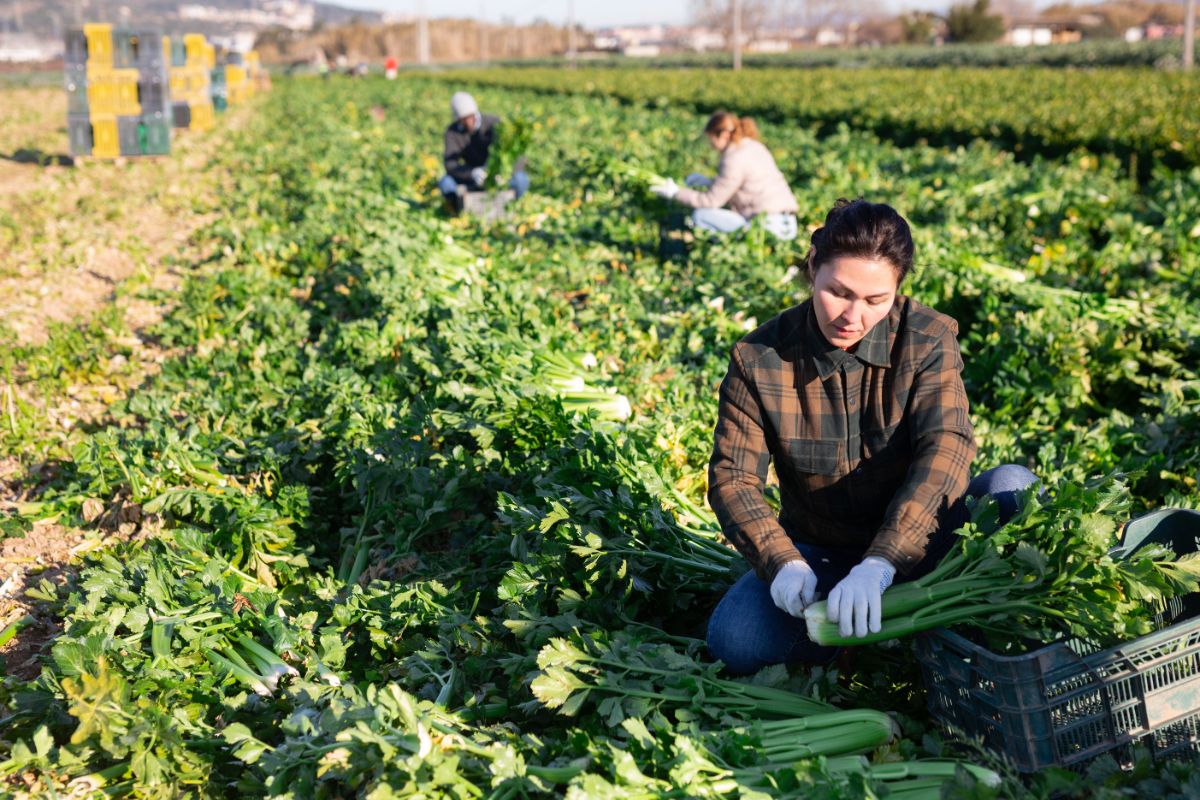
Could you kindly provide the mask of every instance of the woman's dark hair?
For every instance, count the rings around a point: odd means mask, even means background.
[[[823,226],[815,230],[811,236],[811,246],[806,259],[808,281],[812,281],[821,265],[835,258],[848,257],[888,261],[898,273],[897,285],[901,284],[913,267],[914,246],[909,225],[895,209],[883,203],[871,203],[861,198],[851,201],[841,197],[827,215]]]

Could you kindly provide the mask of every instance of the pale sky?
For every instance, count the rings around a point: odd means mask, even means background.
[[[415,0],[329,0],[339,5],[382,11],[400,15],[416,13],[419,5],[423,5],[426,13],[433,17],[481,17],[496,22],[506,17],[521,25],[540,17],[552,22],[566,23],[568,11],[568,0],[424,0],[423,4]],[[589,28],[614,25],[660,23],[680,24],[688,19],[688,0],[574,0],[575,15],[578,22]]]
[[[430,17],[452,17],[483,18],[496,23],[504,18],[523,25],[539,18],[558,23],[566,23],[570,0],[328,0],[345,7],[370,9],[400,15],[412,15],[422,6]],[[689,0],[574,0],[575,16],[578,22],[588,28],[618,25],[632,25],[656,23],[681,24],[689,21]],[[895,13],[905,10],[926,9],[943,10],[956,2],[967,0],[882,0],[880,5]],[[1057,0],[1029,0],[1036,8],[1051,4]],[[992,7],[1004,6],[1003,0],[993,0]],[[1089,0],[1074,0],[1079,5]]]

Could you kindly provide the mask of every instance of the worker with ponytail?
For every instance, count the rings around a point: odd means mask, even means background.
[[[686,188],[679,187],[672,179],[650,187],[656,194],[694,208],[692,219],[695,227],[724,234],[745,227],[755,217],[762,216],[765,228],[781,239],[795,239],[797,202],[771,154],[761,141],[757,126],[753,120],[724,111],[713,114],[705,128],[710,145],[722,154],[715,180],[693,172],[685,181]]]

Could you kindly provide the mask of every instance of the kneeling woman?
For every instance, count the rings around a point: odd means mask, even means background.
[[[649,187],[654,193],[695,209],[692,216],[696,228],[722,233],[728,233],[747,226],[754,217],[762,215],[764,227],[780,239],[793,240],[797,232],[796,213],[798,206],[787,182],[771,154],[761,141],[755,123],[749,118],[739,118],[727,112],[718,112],[709,119],[705,129],[710,145],[721,153],[716,181],[694,172],[685,181],[688,188],[681,188],[672,180]],[[707,191],[701,192],[697,188],[708,186]]]
[[[813,235],[806,265],[813,296],[750,333],[734,347],[730,366],[722,384],[708,496],[724,532],[753,568],[726,593],[709,621],[709,651],[735,672],[750,673],[772,663],[824,663],[837,651],[808,641],[802,609],[829,593],[829,611],[845,636],[879,630],[882,595],[894,580],[912,580],[930,571],[952,545],[953,531],[967,519],[963,496],[995,495],[1006,515],[1015,511],[1017,492],[1036,480],[1025,468],[1007,464],[968,480],[975,447],[954,320],[898,293],[912,267],[914,247],[908,224],[892,207],[861,201],[840,201]],[[777,518],[762,492],[772,461],[780,484],[781,512]]]

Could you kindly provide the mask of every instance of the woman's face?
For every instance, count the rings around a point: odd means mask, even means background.
[[[830,343],[839,348],[848,349],[857,344],[873,326],[885,318],[893,306],[898,288],[898,273],[890,262],[852,257],[838,257],[820,265],[813,276],[814,307],[821,332]]]
[[[714,134],[714,133],[707,134],[709,143],[716,151],[723,151],[729,144],[732,133],[728,130],[722,130]]]

